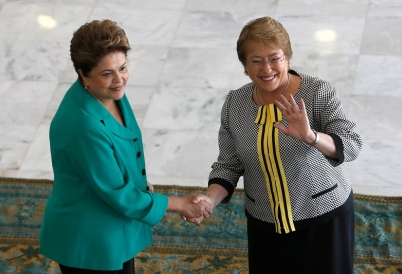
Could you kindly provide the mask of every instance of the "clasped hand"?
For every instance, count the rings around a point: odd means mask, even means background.
[[[203,194],[192,194],[184,197],[186,202],[186,208],[187,210],[180,215],[182,219],[191,223],[200,224],[203,219],[208,217],[212,214],[213,210],[213,207],[211,199],[207,196]]]

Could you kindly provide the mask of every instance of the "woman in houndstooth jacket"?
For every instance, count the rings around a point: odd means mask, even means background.
[[[325,81],[290,69],[292,51],[289,35],[280,22],[268,17],[254,19],[244,27],[237,42],[238,56],[252,82],[236,90],[230,91],[222,108],[219,136],[219,157],[212,166],[207,193],[212,207],[228,202],[241,176],[244,178],[245,202],[249,248],[249,269],[251,274],[272,273],[353,274],[354,229],[353,192],[344,167],[345,163],[356,159],[362,148],[362,139],[354,130],[356,125],[347,118],[335,88]],[[201,217],[195,220],[191,217],[188,221],[200,221]]]

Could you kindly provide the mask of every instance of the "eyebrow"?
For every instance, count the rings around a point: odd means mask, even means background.
[[[111,69],[106,69],[102,71],[101,72],[101,73],[114,71]],[[124,63],[120,66],[120,68],[126,65],[128,63],[126,62]]]
[[[274,53],[270,55],[267,56],[269,57],[274,57],[278,55],[280,55],[279,51],[278,53]],[[254,55],[256,56],[251,56],[251,58],[263,58],[266,56]]]

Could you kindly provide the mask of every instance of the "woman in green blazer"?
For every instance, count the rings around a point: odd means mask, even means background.
[[[49,258],[59,263],[62,273],[134,273],[134,256],[152,243],[151,227],[157,225],[167,210],[189,217],[207,217],[211,212],[206,202],[193,203],[194,196],[178,197],[170,197],[152,192],[153,188],[147,181],[142,138],[140,130],[124,91],[128,78],[126,63],[126,56],[130,46],[123,30],[110,20],[102,20],[85,24],[75,32],[70,45],[71,58],[79,78],[66,93],[51,123],[49,136],[54,176],[54,186],[47,203],[40,233],[40,252]]]

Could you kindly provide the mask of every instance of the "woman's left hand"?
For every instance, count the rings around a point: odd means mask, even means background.
[[[311,143],[315,140],[315,136],[314,132],[310,128],[310,126],[306,111],[305,106],[303,99],[300,99],[300,108],[296,103],[294,99],[293,95],[289,94],[287,99],[282,95],[280,95],[279,99],[274,103],[279,109],[282,113],[282,115],[286,118],[288,125],[287,127],[282,124],[278,123],[274,124],[274,127],[278,129],[288,136],[306,143]]]

